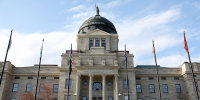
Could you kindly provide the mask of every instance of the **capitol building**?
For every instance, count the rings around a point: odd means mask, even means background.
[[[48,100],[67,100],[68,88],[69,83],[69,100],[128,100],[128,95],[130,98],[129,100],[160,100],[159,96],[161,92],[162,100],[196,100],[195,93],[193,85],[193,80],[191,70],[187,62],[183,62],[179,67],[175,68],[170,68],[162,66],[158,66],[158,71],[160,82],[160,93],[159,91],[156,71],[157,67],[153,65],[134,65],[134,54],[130,54],[128,50],[126,51],[127,57],[127,71],[125,64],[124,48],[119,49],[118,46],[119,40],[117,31],[113,23],[104,17],[100,16],[98,8],[96,14],[85,21],[83,23],[80,27],[77,34],[77,49],[73,51],[73,60],[72,71],[70,80],[68,79],[69,69],[69,61],[70,49],[63,52],[61,56],[61,66],[55,65],[42,64],[40,70],[39,85],[43,84],[48,87],[52,88],[51,95],[51,99]],[[2,83],[0,87],[0,100],[22,100],[22,94],[25,94],[27,92],[35,93],[36,81],[37,78],[38,64],[31,66],[24,67],[20,66],[16,66],[12,64],[12,62],[7,61],[3,77]],[[195,78],[200,86],[200,63],[192,63],[194,68]],[[43,98],[42,92],[45,90],[39,87],[37,94],[37,100],[47,100],[47,99]],[[128,74],[128,78],[129,86],[127,83],[127,72]],[[3,65],[3,62],[0,62],[0,65]],[[127,91],[127,90],[129,90],[129,95]]]

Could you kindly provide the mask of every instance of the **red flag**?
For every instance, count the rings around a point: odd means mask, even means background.
[[[185,35],[185,31],[184,33],[184,47],[186,51],[187,52],[188,52],[187,43]]]
[[[155,54],[154,42],[154,40],[151,42],[153,42],[152,53]]]

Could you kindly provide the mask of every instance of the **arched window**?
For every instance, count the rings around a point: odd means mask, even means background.
[[[93,85],[93,90],[102,90],[102,83],[100,82],[94,82]]]

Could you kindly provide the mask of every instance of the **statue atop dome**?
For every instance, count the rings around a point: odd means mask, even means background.
[[[96,6],[96,15],[99,15],[99,8],[100,7]]]

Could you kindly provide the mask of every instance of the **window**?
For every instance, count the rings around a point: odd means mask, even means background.
[[[149,90],[152,94],[153,93],[155,92],[155,88],[154,84],[150,84],[149,86]]]
[[[46,77],[41,77],[41,79],[46,79]]]
[[[166,80],[166,77],[161,77],[161,80]]]
[[[85,80],[83,83],[84,86],[87,86],[88,84],[87,80],[86,82]]]
[[[180,99],[176,99],[179,100],[184,100],[182,98],[178,98]]]
[[[113,98],[114,97],[110,96],[109,95],[108,100],[113,100]]]
[[[89,48],[93,47],[94,46],[93,43],[94,43],[93,39],[90,39],[89,42]]]
[[[141,78],[140,77],[136,77],[136,80],[141,80]]]
[[[95,39],[95,47],[100,47],[100,39]]]
[[[106,47],[106,39],[101,39],[101,47],[107,48]]]
[[[143,100],[140,98],[136,99],[139,100]]]
[[[157,100],[155,98],[151,98],[150,100]]]
[[[57,100],[57,98],[53,98],[52,100]]]
[[[59,79],[59,77],[54,77],[54,79]]]
[[[12,98],[9,100],[16,100],[16,98]]]
[[[33,79],[33,77],[28,77],[28,79]]]
[[[26,88],[26,92],[30,92],[32,88],[32,84],[27,84]]]
[[[58,84],[54,84],[53,87],[53,92],[56,92],[57,94],[58,90]]]
[[[142,92],[141,85],[136,85],[136,89],[137,93],[141,93]]]
[[[179,93],[181,92],[181,88],[180,84],[176,84],[175,86],[176,88],[176,92]]]
[[[149,77],[149,80],[153,80],[154,78],[153,77]]]
[[[65,96],[65,100],[70,100],[70,96],[68,97],[69,96]]]
[[[44,100],[42,98],[38,98],[38,100]]]
[[[39,92],[43,92],[44,90],[41,86],[39,89]]]
[[[163,84],[163,92],[166,93],[168,92],[168,88],[167,84]]]
[[[164,100],[170,100],[168,98],[164,98]]]
[[[18,91],[19,84],[15,83],[13,85],[13,90],[11,91],[16,92]]]
[[[113,84],[109,81],[108,83],[107,81],[107,85],[110,86]]]
[[[70,90],[71,88],[71,80],[69,80],[69,82],[68,81],[68,79],[66,79],[65,89],[66,88],[68,88],[68,83],[69,83],[69,88]]]
[[[128,84],[127,80],[123,80],[123,87],[124,89],[128,88],[128,85],[127,82]]]
[[[174,77],[174,80],[179,80],[179,77]]]
[[[13,77],[16,79],[20,79],[20,77]]]
[[[124,97],[124,100],[128,100],[128,96],[126,94]]]
[[[94,82],[93,85],[93,90],[102,90],[102,83],[100,82]]]
[[[82,100],[87,100],[87,97],[85,95],[83,98],[82,96]]]

